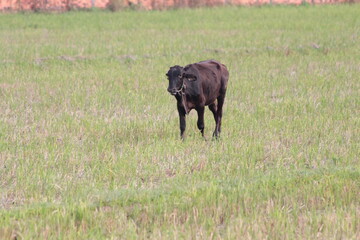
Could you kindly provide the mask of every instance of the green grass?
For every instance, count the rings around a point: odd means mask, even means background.
[[[222,8],[143,12],[72,12],[61,14],[0,14],[0,239],[175,239],[360,239],[360,227],[360,5],[337,5],[329,6]],[[196,111],[189,114],[185,142],[180,141],[176,100],[166,92],[167,84],[165,74],[171,65],[184,65],[206,59],[216,59],[229,66],[230,76],[224,110],[222,136],[218,142],[210,139],[215,126],[209,109],[205,114],[205,135],[209,141],[204,141],[196,127]]]

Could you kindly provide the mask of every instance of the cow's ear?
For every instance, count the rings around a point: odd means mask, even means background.
[[[191,74],[186,74],[186,76],[184,77],[186,77],[188,81],[196,81],[197,79],[197,77],[195,75]]]

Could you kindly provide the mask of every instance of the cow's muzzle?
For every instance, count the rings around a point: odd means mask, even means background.
[[[179,89],[173,88],[168,88],[167,90],[170,94],[175,96],[175,95],[179,94],[183,94],[185,92],[183,92],[186,88],[185,84],[183,83],[181,87]]]
[[[178,90],[174,88],[173,89],[169,89],[169,87],[167,90],[170,94],[175,96],[178,92]]]

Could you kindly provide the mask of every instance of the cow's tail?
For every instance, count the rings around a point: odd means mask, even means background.
[[[229,77],[229,73],[227,67],[223,64],[221,64],[221,90],[220,88],[221,93],[225,94],[226,93],[227,85]]]

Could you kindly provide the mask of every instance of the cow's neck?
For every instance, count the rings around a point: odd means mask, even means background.
[[[186,114],[188,114],[190,110],[187,103],[188,103],[185,91],[182,91],[175,95],[176,99],[177,99],[178,103],[182,105],[184,109]]]
[[[182,104],[184,107],[186,115],[187,114],[189,113],[189,110],[187,105],[186,96],[185,92],[182,92],[181,94],[181,98]]]

